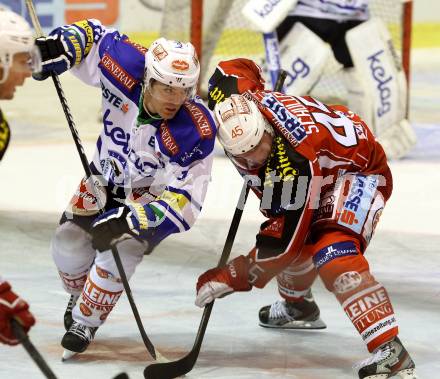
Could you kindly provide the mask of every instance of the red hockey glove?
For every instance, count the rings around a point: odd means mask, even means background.
[[[223,297],[235,291],[249,291],[252,287],[248,281],[249,262],[247,257],[242,255],[230,261],[226,266],[209,270],[200,276],[197,283],[197,294],[195,304],[201,308],[208,304],[217,298]]]
[[[0,282],[0,342],[10,345],[17,345],[19,342],[12,330],[10,321],[14,319],[18,321],[26,332],[28,332],[31,326],[35,324],[35,320],[32,314],[28,311],[29,305],[12,291],[8,282]]]

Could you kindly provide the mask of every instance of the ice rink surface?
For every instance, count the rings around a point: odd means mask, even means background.
[[[61,363],[62,348],[59,343],[64,332],[62,318],[68,297],[63,291],[49,252],[49,242],[60,214],[82,175],[81,166],[65,125],[49,125],[42,131],[37,127],[46,121],[40,107],[44,105],[40,95],[19,118],[19,106],[0,104],[11,119],[16,119],[12,144],[0,167],[0,273],[10,281],[16,291],[29,301],[38,321],[29,335],[60,379],[110,379],[123,370],[132,378],[141,378],[144,367],[152,362],[143,344],[125,295],[120,301],[104,326],[98,330],[95,341],[85,353],[67,363]],[[412,118],[419,136],[419,144],[408,159],[391,162],[394,179],[394,191],[366,254],[374,275],[389,291],[400,325],[400,336],[415,361],[420,379],[440,379],[440,205],[440,126],[438,106],[440,98],[434,84],[439,79],[439,66],[424,66],[426,60],[422,59],[414,74]],[[326,292],[319,279],[313,289],[323,319],[329,327],[325,330],[309,332],[267,330],[258,326],[258,309],[278,299],[275,283],[270,283],[265,289],[232,295],[216,302],[197,364],[187,378],[246,379],[272,378],[319,379],[347,379],[356,377],[351,368],[354,363],[369,356],[360,337],[331,293]],[[173,360],[185,355],[192,347],[202,312],[194,306],[195,284],[198,274],[217,264],[241,187],[241,180],[226,159],[216,158],[213,170],[213,177],[202,214],[191,231],[170,237],[140,264],[131,282],[131,287],[147,333],[162,354]],[[44,378],[22,347],[9,348],[2,345],[0,349],[0,379],[33,379]],[[253,243],[260,220],[256,198],[251,197],[247,203],[233,250],[233,256],[248,252]],[[72,107],[89,156],[94,149],[90,137],[98,132],[81,120],[96,118],[85,105]],[[54,97],[52,108],[59,107]],[[32,112],[41,112],[41,117]]]

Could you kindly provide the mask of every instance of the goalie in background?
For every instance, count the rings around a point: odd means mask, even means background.
[[[281,66],[289,72],[285,85],[286,93],[294,95],[307,95],[315,87],[333,56],[343,67],[343,85],[346,89],[349,109],[360,115],[370,127],[383,146],[389,159],[403,157],[416,143],[415,133],[407,120],[407,85],[406,78],[399,59],[393,46],[392,38],[382,20],[370,17],[368,0],[361,0],[354,2],[343,0],[301,0],[292,9],[289,14],[276,29],[280,42]]]
[[[241,255],[231,260],[226,266],[209,270],[200,276],[197,285],[196,305],[202,307],[214,300],[236,291],[250,291],[253,287],[262,288],[276,275],[279,290],[285,302],[277,302],[260,310],[260,322],[270,319],[286,318],[289,313],[286,301],[293,302],[305,296],[318,276],[335,296],[365,343],[372,356],[357,365],[359,379],[388,378],[396,375],[403,379],[416,379],[414,363],[398,337],[398,323],[389,297],[385,288],[371,273],[365,253],[386,203],[392,192],[392,177],[384,150],[362,119],[343,105],[330,106],[310,97],[298,97],[264,90],[255,70],[248,70],[250,60],[240,66],[241,58],[228,62],[221,62],[210,81],[211,93],[230,91],[233,87],[253,90],[240,95],[228,94],[223,101],[212,102],[218,127],[218,138],[228,157],[242,176],[252,181],[251,187],[261,200],[259,209],[267,219],[260,227],[255,246],[247,256]]]
[[[186,231],[194,224],[201,210],[210,178],[216,129],[210,112],[196,95],[200,66],[193,44],[159,38],[147,49],[114,29],[105,27],[97,20],[90,19],[54,29],[48,37],[38,38],[36,43],[41,52],[43,71],[35,77],[43,80],[53,72],[61,74],[68,70],[87,84],[101,88],[102,95],[103,128],[97,140],[95,154],[90,166],[95,177],[81,182],[62,218],[51,243],[51,251],[64,288],[71,295],[64,316],[65,334],[60,344],[65,348],[64,359],[74,354],[84,352],[92,341],[98,328],[105,322],[123,292],[123,285],[111,251],[111,245],[116,244],[127,278],[131,278],[138,264],[168,235]],[[100,190],[97,199],[90,180],[96,182]],[[100,205],[105,213],[99,215]]]
[[[38,55],[35,50],[34,41],[31,29],[27,22],[20,16],[4,8],[0,7],[0,100],[12,100],[17,86],[22,86],[26,79],[30,77],[34,69],[38,69]],[[18,321],[26,333],[35,323],[34,317],[29,311],[29,305],[16,294],[12,290],[10,284],[0,276],[0,342],[11,345],[17,345],[19,342],[12,330],[10,323],[12,319]],[[0,160],[2,159],[7,149],[10,139],[11,132],[7,121],[0,108]]]

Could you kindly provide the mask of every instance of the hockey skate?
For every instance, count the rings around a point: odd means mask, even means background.
[[[79,297],[78,295],[71,295],[68,302],[64,315],[64,327],[67,332],[70,328],[73,322],[72,313],[72,311]]]
[[[320,311],[310,291],[304,296],[302,301],[297,302],[277,301],[271,305],[265,306],[260,309],[259,314],[260,326],[269,328],[292,329],[322,329],[326,328],[326,324],[320,319]]]
[[[73,320],[72,325],[62,338],[61,344],[65,349],[63,353],[62,361],[69,359],[78,353],[81,353],[85,351],[94,338],[94,336],[98,327],[89,327],[79,323]]]
[[[405,348],[397,336],[393,340],[381,346],[373,352],[373,356],[357,364],[354,368],[358,373],[360,379],[385,379],[389,378],[410,379],[417,379],[415,371],[415,365]]]

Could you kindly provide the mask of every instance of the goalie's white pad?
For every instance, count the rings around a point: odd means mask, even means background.
[[[298,0],[285,0],[281,1],[259,0],[249,0],[242,9],[242,14],[259,30],[263,33],[268,33],[274,31],[279,24],[283,21],[290,11],[296,4]]]
[[[410,125],[405,119],[407,111],[407,85],[405,75],[398,57],[394,49],[391,37],[385,25],[380,19],[373,18],[346,32],[346,39],[347,43],[355,68],[355,73],[359,86],[358,90],[351,85],[347,90],[354,100],[356,93],[363,95],[362,102],[356,101],[357,107],[349,98],[349,107],[361,116],[370,127],[381,142],[385,149],[389,158],[402,157],[415,143],[415,135]],[[354,79],[350,83],[355,84]],[[388,141],[391,137],[394,141]]]
[[[415,133],[409,122],[405,119],[387,128],[378,139],[385,151],[389,159],[398,158],[404,157],[409,150],[416,144],[417,140]]]
[[[331,57],[332,53],[330,46],[308,28],[304,24],[297,22],[280,44],[281,58],[281,67],[288,72],[285,84],[286,93],[293,95],[306,95],[319,78],[324,70],[327,60]]]

